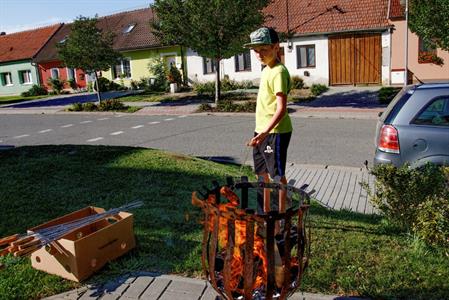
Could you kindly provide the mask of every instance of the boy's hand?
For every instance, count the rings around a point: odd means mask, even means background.
[[[254,147],[258,145],[264,141],[264,140],[268,135],[268,133],[266,132],[262,132],[258,134],[249,141],[247,145],[250,146]]]

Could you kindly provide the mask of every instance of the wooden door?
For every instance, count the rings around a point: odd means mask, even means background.
[[[331,85],[368,84],[380,84],[381,80],[381,38],[380,34],[347,34],[343,35],[329,36],[329,76]]]

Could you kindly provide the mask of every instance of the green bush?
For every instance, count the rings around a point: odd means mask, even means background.
[[[217,112],[255,112],[256,105],[256,101],[246,101],[242,103],[234,103],[234,101],[230,100],[220,100],[215,108],[213,107],[209,104],[205,103],[201,104],[198,109],[199,112],[212,112],[210,111]]]
[[[444,245],[449,246],[449,168],[445,168],[430,164],[418,169],[413,169],[408,166],[397,168],[391,165],[381,165],[372,169],[371,172],[376,178],[374,191],[369,190],[365,184],[370,200],[389,220],[392,223],[407,231],[411,232],[430,245]]]
[[[299,76],[296,75],[291,77],[292,87],[292,89],[303,89],[304,87],[304,83],[303,79]]]
[[[312,84],[311,88],[310,88],[312,95],[317,96],[327,91],[328,89],[328,87],[326,85],[322,84]]]
[[[71,78],[73,79],[69,79],[68,82],[71,88],[75,90],[76,88],[77,90],[78,86],[75,79]]]
[[[208,112],[213,111],[213,108],[210,104],[206,103],[201,103],[199,107],[198,106],[198,111],[201,112]]]
[[[71,111],[83,111],[83,104],[78,102],[73,104],[72,105],[68,110]]]
[[[199,95],[213,95],[215,91],[215,82],[213,81],[209,81],[207,82],[195,82],[193,85],[193,90]]]
[[[64,81],[59,79],[60,78],[49,78],[47,82],[52,89],[55,94],[60,94],[64,87]]]
[[[123,110],[127,108],[123,103],[116,99],[109,99],[111,100],[101,101],[101,102],[98,108],[99,111],[108,111]]]
[[[33,96],[46,95],[48,94],[47,90],[43,87],[39,85],[35,84],[27,91],[22,93],[21,96],[26,97]]]
[[[98,83],[100,92],[121,90],[125,87],[123,87],[113,81],[109,81],[107,78],[103,77],[99,77],[98,79]],[[96,83],[93,85],[94,87],[95,92],[97,87]]]
[[[389,104],[396,95],[401,89],[402,88],[388,87],[383,87],[379,90],[378,95],[378,99],[379,103],[384,104]]]
[[[159,58],[157,59],[153,59],[149,62],[148,66],[150,73],[152,73],[153,77],[155,78],[154,83],[151,87],[151,90],[158,91],[165,91],[167,90],[169,85],[167,79],[167,72],[165,63],[163,59]]]
[[[98,110],[98,106],[94,103],[92,102],[89,102],[82,104],[83,111],[94,111]]]
[[[241,89],[249,89],[254,88],[254,84],[251,80],[247,80],[240,82],[234,80],[230,80],[228,76],[225,76],[220,82],[221,91],[223,92],[236,90]],[[209,81],[205,82],[195,82],[193,85],[193,90],[199,95],[213,95],[215,92],[215,81]]]
[[[169,69],[167,73],[167,80],[171,83],[176,83],[179,85],[183,84],[182,83],[182,77],[181,73],[177,67],[172,64]]]

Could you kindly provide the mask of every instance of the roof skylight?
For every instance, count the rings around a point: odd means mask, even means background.
[[[125,34],[129,33],[135,28],[136,24],[137,23],[132,23],[130,24],[129,24],[124,28],[123,33]]]

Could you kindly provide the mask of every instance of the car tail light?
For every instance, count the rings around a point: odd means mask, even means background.
[[[400,149],[398,137],[398,133],[396,128],[390,125],[383,125],[380,131],[380,133],[378,143],[378,149],[381,151],[391,153],[400,153]]]

